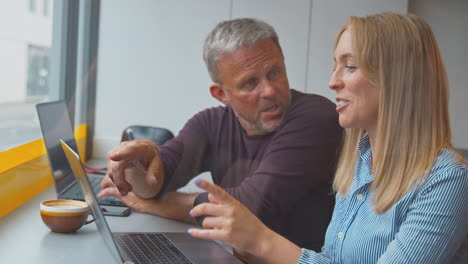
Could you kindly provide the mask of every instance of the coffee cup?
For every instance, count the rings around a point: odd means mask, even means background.
[[[73,200],[48,200],[50,201],[45,201],[40,204],[40,214],[43,221],[46,226],[50,228],[53,232],[62,233],[69,233],[74,232],[81,228],[82,226],[93,222],[95,219],[87,220],[89,215],[90,210],[88,205],[86,202]]]

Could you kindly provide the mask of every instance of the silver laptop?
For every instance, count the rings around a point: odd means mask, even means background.
[[[66,155],[66,157],[83,192],[85,200],[89,205],[94,216],[97,227],[106,245],[110,251],[116,263],[121,263],[125,261],[130,261],[136,264],[151,263],[187,263],[220,264],[225,263],[234,264],[242,262],[229,253],[219,245],[213,241],[194,238],[185,233],[112,233],[98,205],[95,195],[89,182],[78,155],[65,141],[61,140],[61,145]]]
[[[74,136],[72,125],[67,107],[65,101],[54,101],[50,102],[37,104],[36,107],[42,133],[46,148],[58,198],[63,199],[84,200],[83,196],[64,154],[59,141],[61,138],[77,153],[77,145]],[[124,206],[123,202],[112,196],[97,199],[101,205]],[[89,179],[96,193],[100,192],[100,184],[104,176],[91,174]]]

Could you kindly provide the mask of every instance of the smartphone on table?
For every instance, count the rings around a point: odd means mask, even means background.
[[[104,215],[113,216],[118,216],[122,217],[129,216],[131,210],[127,207],[114,206],[110,206],[100,205],[102,211]]]

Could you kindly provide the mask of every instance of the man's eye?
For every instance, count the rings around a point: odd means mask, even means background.
[[[250,79],[244,83],[243,86],[243,87],[247,88],[251,87],[255,87],[257,83],[256,79]]]
[[[271,79],[269,80],[273,79],[279,75],[279,71],[278,70],[274,70],[268,73],[268,79]]]

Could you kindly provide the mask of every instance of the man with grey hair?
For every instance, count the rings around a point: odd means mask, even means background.
[[[108,176],[103,180],[101,196],[114,195],[139,212],[150,213],[173,219],[200,223],[206,228],[216,228],[216,224],[210,217],[195,219],[190,216],[190,210],[196,205],[206,202],[216,202],[206,193],[187,194],[175,191],[203,172],[210,172],[214,183],[218,184],[247,207],[270,228],[302,247],[320,250],[333,208],[334,202],[330,186],[336,165],[342,134],[334,104],[319,95],[306,94],[290,89],[283,55],[276,32],[270,25],[254,19],[245,18],[220,22],[207,37],[204,48],[204,59],[213,82],[209,88],[211,95],[225,105],[207,109],[193,116],[175,138],[158,147],[150,140],[136,140],[122,143],[108,154]],[[118,188],[106,188],[114,185]]]

